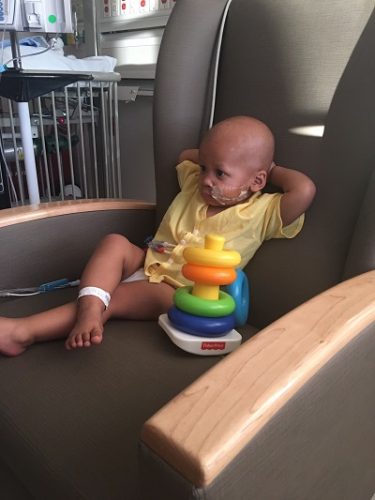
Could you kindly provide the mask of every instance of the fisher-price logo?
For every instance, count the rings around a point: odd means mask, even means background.
[[[206,341],[201,343],[201,350],[224,350],[226,345],[226,342],[214,342]]]

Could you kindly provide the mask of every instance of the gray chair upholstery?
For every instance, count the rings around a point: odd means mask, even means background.
[[[13,500],[37,498],[60,499],[114,500],[153,499],[173,500],[185,498],[281,500],[370,498],[375,489],[375,478],[367,471],[373,462],[371,425],[375,406],[368,388],[351,401],[364,413],[361,419],[369,440],[360,457],[366,475],[348,489],[340,473],[352,479],[358,471],[348,459],[330,475],[319,464],[333,463],[336,454],[326,463],[329,448],[341,451],[342,436],[349,433],[355,414],[344,405],[345,385],[352,379],[351,392],[357,393],[361,378],[370,381],[374,374],[369,357],[374,348],[373,329],[317,375],[237,458],[208,488],[195,486],[138,439],[144,422],[156,411],[221,359],[194,357],[174,347],[154,322],[111,321],[106,325],[104,343],[98,348],[67,353],[61,341],[35,345],[17,359],[0,357],[0,474],[2,497]],[[260,328],[343,279],[375,268],[374,195],[375,70],[373,60],[375,25],[372,0],[330,1],[233,0],[229,9],[221,48],[214,121],[236,114],[249,114],[267,122],[276,135],[276,161],[308,173],[315,181],[319,193],[307,215],[305,229],[294,241],[267,241],[246,269],[252,283],[252,309],[248,325],[242,331],[245,341]],[[179,152],[186,147],[196,147],[203,131],[208,127],[218,32],[226,0],[178,0],[166,30],[158,62],[154,111],[157,205],[155,213],[133,210],[123,215],[115,210],[70,215],[21,223],[1,229],[0,264],[1,286],[26,286],[57,277],[55,273],[76,277],[96,243],[107,232],[122,232],[139,244],[154,229],[177,190],[174,166]],[[21,316],[74,298],[73,291],[26,299],[4,300],[0,305],[0,314]],[[296,134],[292,129],[320,124],[325,126],[324,138]],[[323,448],[316,435],[323,425],[329,435]],[[351,447],[362,445],[363,433],[351,434]],[[354,357],[356,363],[342,376],[342,370]],[[310,407],[316,407],[316,421],[309,420]],[[342,417],[341,429],[334,433],[334,421]],[[331,479],[337,487],[330,491]]]
[[[310,175],[318,186],[317,197],[307,216],[305,228],[300,237],[290,242],[274,241],[266,243],[248,267],[250,279],[257,292],[253,299],[254,306],[251,321],[258,326],[264,325],[342,278],[351,237],[358,220],[359,200],[363,199],[374,166],[372,162],[374,118],[372,92],[373,76],[369,70],[368,48],[373,42],[374,33],[372,13],[373,2],[365,1],[353,4],[334,1],[323,6],[315,2],[290,2],[233,0],[230,6],[222,46],[215,113],[215,121],[237,114],[249,114],[265,121],[274,132],[276,139],[276,159],[279,163],[302,170]],[[210,24],[217,13],[222,14],[226,1],[204,2],[209,13],[201,12],[199,0],[182,3],[174,13],[176,23],[168,27],[158,66],[164,72],[156,92],[157,128],[156,168],[172,170],[177,152],[200,143],[198,133],[207,126],[207,111],[201,99],[209,94],[210,72],[206,66],[207,54],[198,47],[210,47],[215,35],[210,32]],[[175,192],[175,185],[167,186],[159,176],[158,204],[164,210]],[[326,128],[323,138],[299,135],[290,131],[296,127],[320,125]],[[363,269],[374,267],[374,258],[372,254]],[[288,294],[284,292],[279,284],[288,282]],[[272,282],[280,286],[272,286],[265,276],[272,276]],[[204,30],[201,24],[208,19],[208,28]],[[183,23],[190,29],[177,31]],[[281,260],[270,257],[276,251]],[[302,273],[305,277],[302,287],[299,278]],[[186,55],[189,46],[191,57]]]

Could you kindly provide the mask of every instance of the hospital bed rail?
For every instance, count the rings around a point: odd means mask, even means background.
[[[42,202],[97,198],[122,198],[118,113],[118,100],[117,83],[121,76],[117,73],[92,72],[84,75],[75,83],[71,83],[28,100],[30,120],[40,196]],[[3,160],[6,166],[7,180],[12,206],[27,205],[29,201],[25,172],[24,157],[20,129],[20,121],[14,99],[0,97],[0,128]],[[61,78],[73,72],[60,71]],[[33,76],[38,78],[38,72],[33,71]],[[30,72],[25,71],[23,76],[28,77]]]

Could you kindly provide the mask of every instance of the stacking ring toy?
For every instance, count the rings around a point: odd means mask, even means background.
[[[216,318],[212,318],[192,315],[180,310],[174,306],[168,310],[168,317],[172,324],[180,330],[190,334],[198,336],[213,337],[221,336],[225,335],[235,327],[235,318],[234,314]]]
[[[236,308],[234,313],[236,320],[236,326],[242,326],[246,324],[248,316],[249,308],[249,284],[248,279],[246,275],[241,269],[237,269],[237,277],[235,281],[229,285],[225,286],[225,291],[233,298],[236,305]]]
[[[183,311],[195,315],[209,317],[216,317],[225,316],[233,313],[236,307],[234,299],[230,295],[220,290],[218,300],[212,300],[201,298],[191,294],[192,287],[183,287],[177,289],[174,295],[174,302],[177,307]]]
[[[209,266],[222,267],[227,268],[234,267],[240,264],[241,258],[240,254],[238,252],[229,250],[216,250],[205,248],[186,247],[183,253],[185,260],[189,263],[204,266]]]
[[[232,283],[236,278],[236,271],[232,268],[222,268],[207,266],[198,266],[194,264],[188,264],[183,265],[182,270],[182,274],[188,279],[194,282],[198,282],[207,285],[224,285]]]

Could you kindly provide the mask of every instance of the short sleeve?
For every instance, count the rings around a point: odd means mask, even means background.
[[[181,190],[188,188],[196,184],[199,174],[200,170],[200,166],[188,160],[185,160],[176,166],[178,180]]]
[[[262,195],[266,197],[266,202],[263,233],[263,239],[266,240],[273,238],[294,238],[301,230],[304,223],[304,214],[303,214],[290,224],[283,227],[280,212],[280,202],[282,194],[278,193],[270,195]]]

